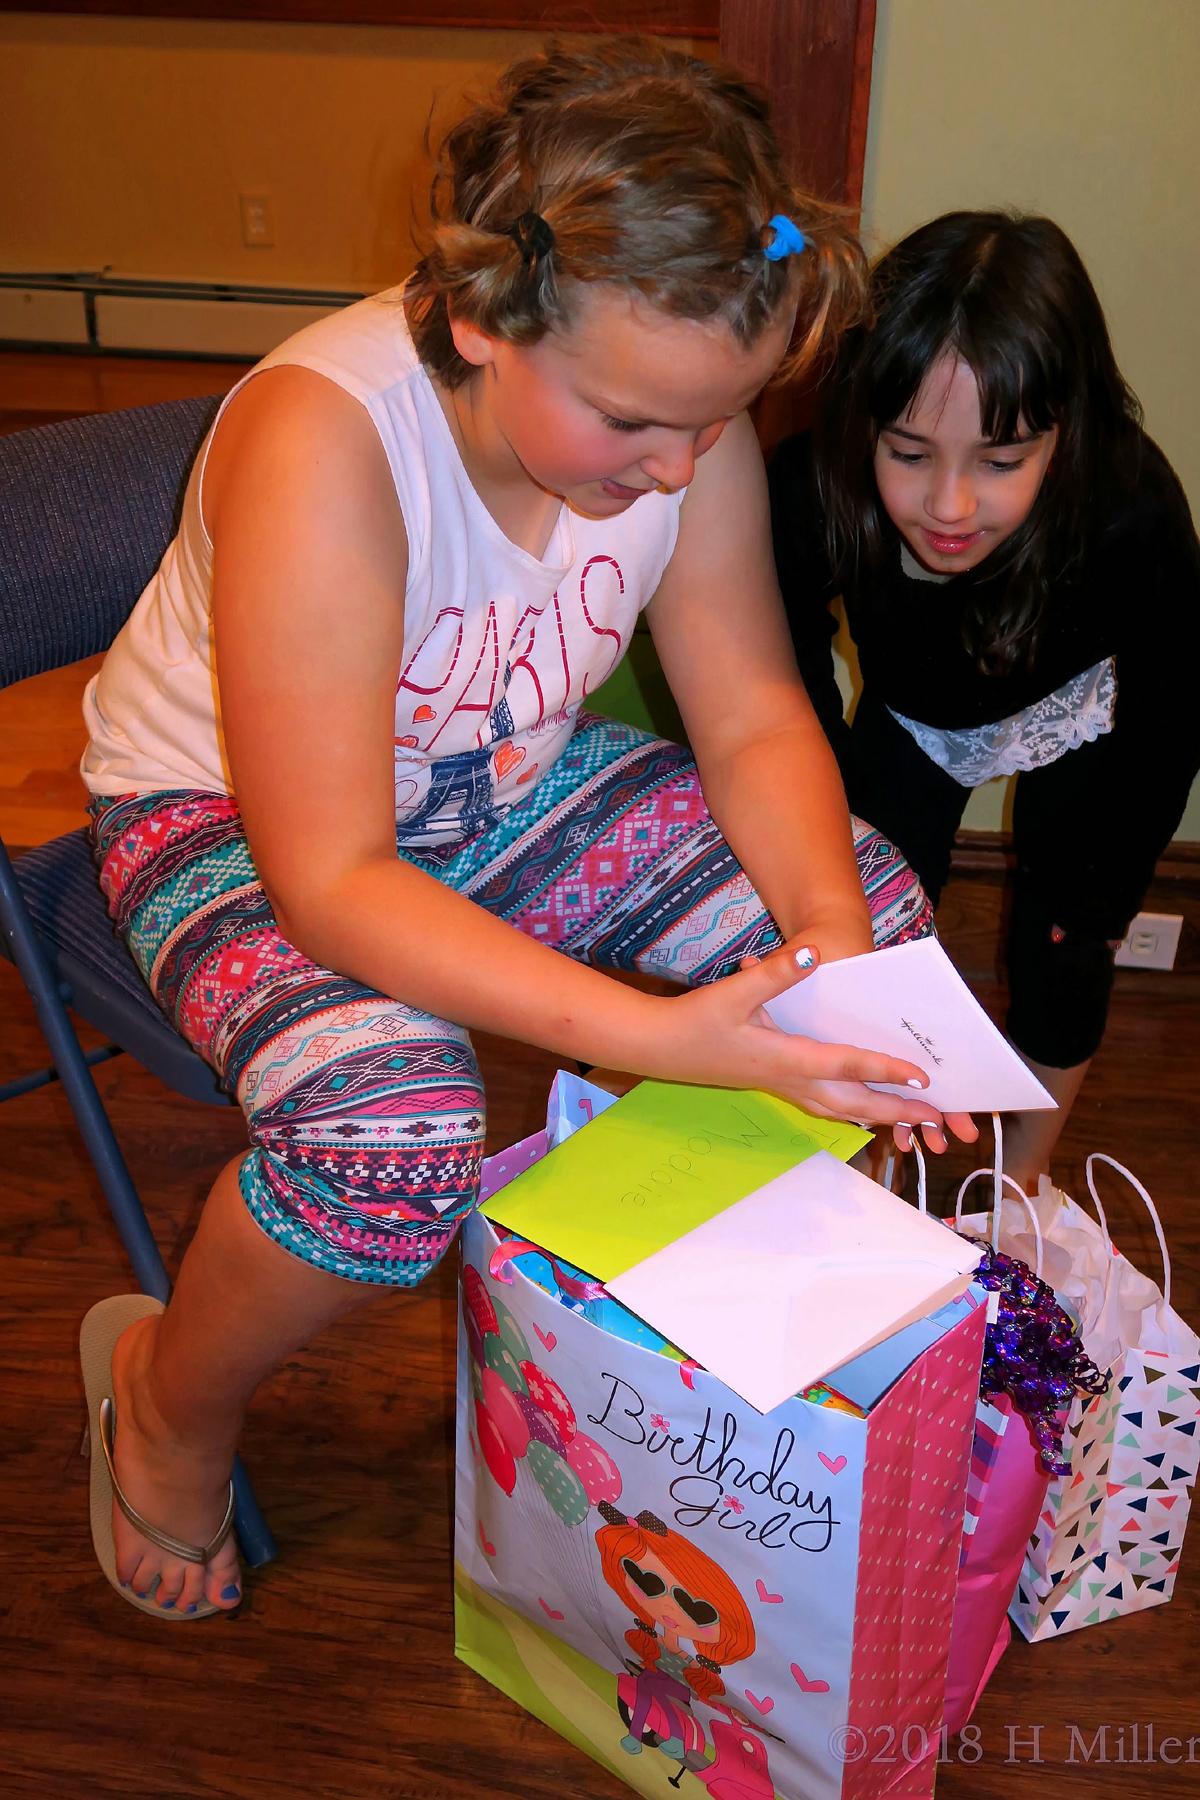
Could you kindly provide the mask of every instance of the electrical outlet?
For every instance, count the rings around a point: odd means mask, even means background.
[[[1173,968],[1183,922],[1182,916],[1141,912],[1132,921],[1128,932],[1115,957],[1116,966],[1128,968],[1148,968],[1168,971]]]
[[[244,192],[239,195],[243,243],[248,247],[272,247],[274,242],[271,203],[269,194],[262,192]]]

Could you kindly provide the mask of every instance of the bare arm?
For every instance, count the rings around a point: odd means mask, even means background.
[[[657,648],[692,743],[707,803],[722,831],[788,940],[801,936],[819,947],[826,961],[872,949],[871,920],[855,862],[847,807],[837,764],[799,676],[773,567],[765,474],[751,423],[744,414],[730,423],[716,446],[701,459],[682,507],[679,545],[647,613]]]
[[[281,368],[258,377],[232,403],[215,436],[205,481],[204,508],[214,547],[214,616],[223,724],[232,777],[256,865],[285,937],[317,962],[439,1016],[587,1060],[662,1078],[771,1089],[815,1110],[868,1119],[938,1118],[932,1107],[869,1091],[864,1081],[902,1082],[918,1071],[897,1059],[786,1037],[764,1024],[760,1003],[798,979],[790,954],[675,1000],[639,994],[532,941],[396,856],[393,777],[394,696],[402,660],[407,542],[386,459],[367,413],[337,387],[310,371]],[[764,866],[763,883],[782,894],[790,864]]]

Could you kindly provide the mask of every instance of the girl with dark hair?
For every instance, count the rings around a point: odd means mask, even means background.
[[[470,1028],[664,1079],[770,1089],[824,1113],[922,1124],[944,1148],[938,1111],[874,1091],[866,1082],[927,1084],[913,1064],[769,1030],[761,1005],[817,964],[931,929],[920,888],[879,834],[855,825],[792,657],[771,563],[766,481],[746,408],[790,355],[802,365],[861,302],[860,251],[841,217],[788,184],[763,99],[733,71],[629,38],[548,52],[515,65],[444,144],[427,252],[408,285],[317,323],[270,354],[224,404],[191,478],[178,535],[86,696],[95,841],[110,909],[160,1004],[245,1109],[251,1146],[217,1178],[165,1315],[121,1324],[120,1305],[89,1315],[84,1352],[99,1381],[92,1432],[114,1485],[109,1579],[155,1616],[196,1618],[239,1602],[228,1485],[243,1412],[260,1381],[301,1343],[369,1297],[417,1285],[442,1257],[478,1194],[486,1112]],[[694,754],[584,710],[625,649],[643,607],[691,738]],[[655,971],[691,990],[672,1002],[603,977],[599,966]]]
[[[889,836],[918,872],[935,906],[947,876],[954,837],[972,787],[1019,771],[1013,815],[1016,870],[1008,951],[1010,1039],[1059,1103],[1058,1112],[1019,1114],[1006,1134],[1006,1165],[1034,1193],[1105,1027],[1115,949],[1144,898],[1157,859],[1176,829],[1200,761],[1200,712],[1193,693],[1200,646],[1200,550],[1180,481],[1140,425],[1140,410],[1113,357],[1102,309],[1079,255],[1060,228],[1045,218],[962,212],[940,217],[903,240],[873,270],[873,321],[846,335],[826,383],[816,430],[783,444],[770,472],[777,565],[802,674],[840,763],[851,809]],[[864,682],[852,727],[846,724],[832,665],[830,601],[842,595]]]

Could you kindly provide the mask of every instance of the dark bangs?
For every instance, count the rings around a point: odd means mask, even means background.
[[[817,475],[833,565],[844,581],[862,564],[876,568],[894,544],[895,532],[880,503],[873,464],[880,430],[905,415],[931,368],[946,351],[959,355],[977,376],[983,434],[999,444],[1058,426],[1056,452],[1033,507],[1023,524],[963,581],[963,644],[984,673],[1002,675],[1033,663],[1053,585],[1071,578],[1085,553],[1097,494],[1134,481],[1140,444],[1140,409],[1116,366],[1098,298],[1078,254],[1061,229],[1048,219],[993,213],[957,213],[943,216],[908,236],[877,264],[872,281],[873,323],[847,337],[824,389],[815,439]]]

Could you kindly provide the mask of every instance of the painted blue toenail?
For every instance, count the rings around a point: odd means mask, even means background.
[[[221,1598],[224,1600],[232,1600],[240,1597],[240,1588],[236,1585],[229,1585],[222,1589]]]
[[[174,1608],[176,1604],[176,1600],[170,1599],[172,1600],[164,1600],[160,1603],[162,1608],[165,1610]]]
[[[197,1612],[197,1607],[196,1603],[190,1603],[184,1610],[186,1613],[191,1614]]]

